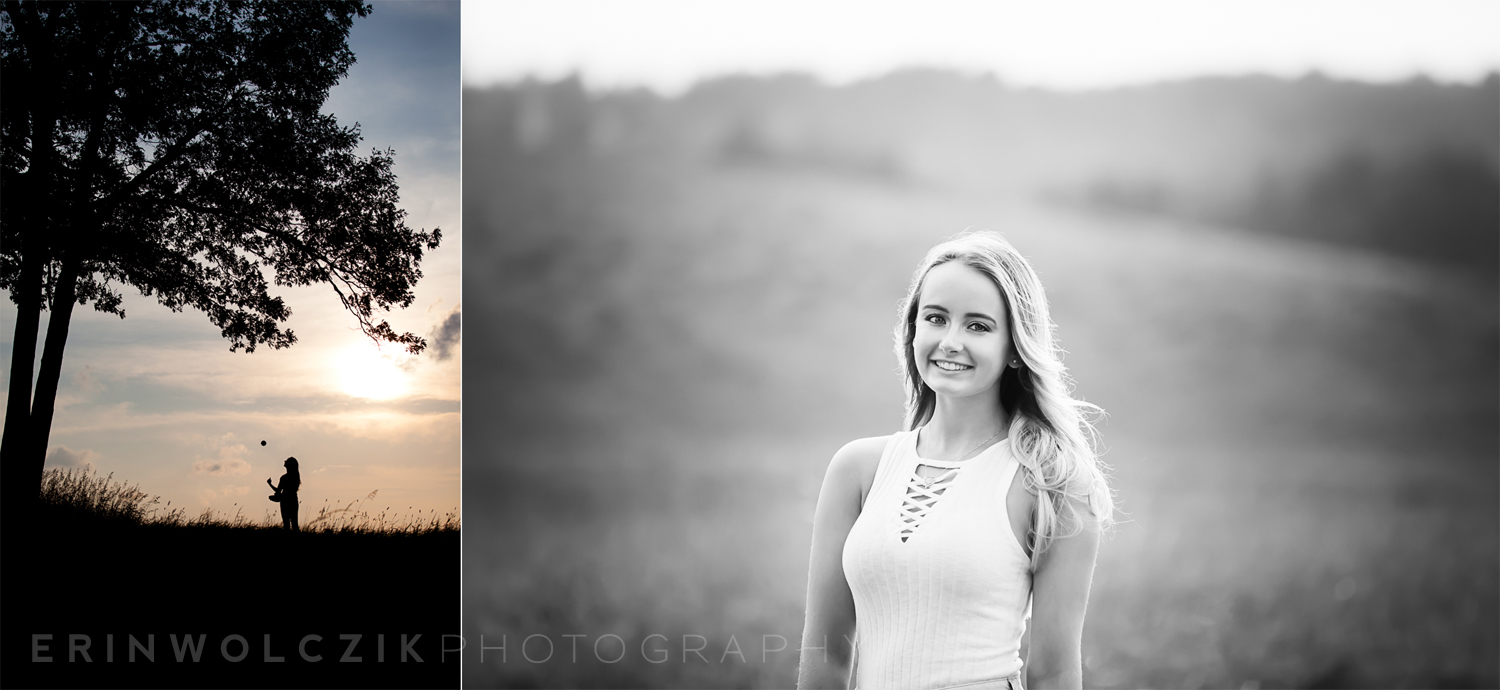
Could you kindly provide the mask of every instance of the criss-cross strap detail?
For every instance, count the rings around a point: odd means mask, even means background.
[[[954,465],[933,476],[924,477],[914,471],[908,479],[904,498],[901,509],[901,539],[904,543],[925,520],[939,500],[946,492],[961,468]],[[924,465],[936,467],[925,463],[918,464],[918,469]]]

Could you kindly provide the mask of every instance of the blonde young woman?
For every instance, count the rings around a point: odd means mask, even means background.
[[[998,233],[966,233],[932,248],[913,277],[896,336],[909,394],[907,432],[852,441],[835,454],[825,477],[815,513],[809,587],[798,688],[894,689],[1081,688],[1081,635],[1100,532],[1112,523],[1113,499],[1093,447],[1088,415],[1099,409],[1071,398],[1041,283],[1027,261]],[[1018,648],[1029,617],[1030,652],[1023,666]]]

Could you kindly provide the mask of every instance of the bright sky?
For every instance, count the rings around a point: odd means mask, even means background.
[[[443,229],[443,245],[425,256],[413,306],[387,315],[394,328],[428,337],[429,350],[416,358],[391,345],[378,349],[360,333],[329,287],[273,288],[293,308],[289,326],[300,341],[288,349],[234,354],[203,313],[189,309],[177,314],[126,288],[125,320],[81,307],[74,310],[50,442],[48,466],[93,465],[101,475],[112,473],[194,516],[205,507],[258,520],[274,507],[265,479],[279,480],[285,457],[298,457],[303,477],[301,521],[308,522],[323,505],[342,505],[379,490],[366,507],[399,515],[434,510],[440,515],[459,507],[459,344],[455,340],[444,359],[435,347],[440,326],[460,307],[459,108],[459,6],[457,2],[376,3],[372,16],[354,21],[350,43],[358,61],[325,105],[344,124],[361,123],[362,150],[393,148],[408,226]],[[0,309],[0,346],[8,373],[16,310],[7,295]]]
[[[629,0],[498,0],[467,3],[463,32],[464,83],[479,86],[533,76],[554,79],[576,72],[594,88],[649,86],[668,94],[680,92],[701,77],[737,72],[806,71],[836,84],[877,76],[904,66],[944,67],[993,73],[1009,84],[1066,89],[1104,88],[1195,76],[1262,73],[1296,78],[1316,68],[1332,76],[1377,81],[1401,80],[1419,73],[1444,81],[1472,81],[1500,67],[1500,2],[1486,0],[1417,2],[1384,0],[1250,1],[1019,2],[850,0]]]

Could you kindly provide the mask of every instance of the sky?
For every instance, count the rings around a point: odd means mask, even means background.
[[[344,125],[360,123],[362,154],[391,147],[409,227],[443,230],[441,247],[425,254],[412,307],[385,315],[397,331],[410,331],[428,338],[428,351],[414,358],[392,344],[379,349],[361,333],[330,287],[273,288],[293,310],[285,325],[296,333],[299,342],[287,349],[234,353],[203,313],[189,309],[177,314],[126,287],[124,320],[83,307],[74,308],[49,446],[47,467],[90,466],[101,475],[113,474],[193,517],[206,508],[259,521],[273,508],[265,480],[279,481],[286,457],[298,457],[303,478],[300,520],[306,525],[324,505],[342,507],[376,493],[356,508],[400,517],[453,512],[459,508],[460,286],[461,233],[459,199],[460,112],[459,3],[430,1],[415,3],[376,2],[371,16],[354,20],[349,43],[358,60],[324,105]],[[7,295],[0,309],[0,345],[8,378],[16,312]]]
[[[813,3],[790,0],[494,0],[465,5],[463,70],[465,85],[480,86],[532,76],[551,80],[577,73],[588,86],[602,88],[648,87],[666,95],[679,94],[698,79],[730,73],[809,72],[834,85],[872,78],[902,67],[940,67],[993,75],[1012,85],[1067,90],[1100,89],[1209,75],[1226,76],[1257,73],[1296,78],[1316,69],[1330,76],[1371,81],[1403,80],[1420,73],[1441,81],[1471,82],[1500,67],[1500,42],[1493,38],[1500,21],[1500,2],[1485,0],[1420,2],[1383,0],[1245,1],[1027,2],[828,0]]]

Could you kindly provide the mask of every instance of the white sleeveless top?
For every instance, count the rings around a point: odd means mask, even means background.
[[[894,434],[880,460],[871,489],[845,543],[842,555],[843,569],[856,606],[856,685],[863,690],[894,689],[930,690],[963,686],[1006,686],[1003,681],[1020,672],[1019,645],[1029,611],[1032,581],[1028,559],[1011,529],[1005,501],[1018,465],[1007,439],[964,461],[936,461],[917,457],[915,431]],[[929,483],[916,474],[918,464],[947,470]]]

